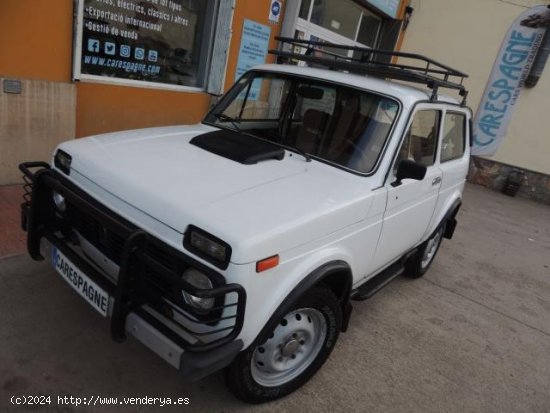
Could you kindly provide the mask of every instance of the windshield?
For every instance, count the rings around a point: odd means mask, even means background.
[[[256,72],[250,72],[241,79],[207,116],[206,122],[256,136],[300,153],[363,173],[370,173],[375,166],[398,113],[399,106],[396,101],[367,91],[326,82],[283,74]]]

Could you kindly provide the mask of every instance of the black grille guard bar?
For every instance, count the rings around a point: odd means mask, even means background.
[[[19,169],[32,184],[31,203],[23,202],[22,208],[26,216],[27,248],[32,259],[40,261],[44,259],[40,252],[40,241],[44,237],[72,261],[90,278],[115,298],[111,318],[111,335],[114,341],[121,342],[125,340],[125,323],[127,315],[132,311],[139,315],[170,339],[187,351],[203,352],[211,350],[234,340],[240,333],[244,320],[246,301],[246,292],[240,284],[228,284],[210,289],[198,289],[182,279],[180,275],[170,270],[144,253],[144,249],[149,237],[145,231],[131,227],[80,196],[61,182],[46,162],[27,162],[19,165]],[[166,280],[176,287],[200,298],[216,298],[232,293],[237,294],[237,302],[223,305],[222,308],[237,307],[235,316],[221,317],[217,320],[235,318],[235,326],[223,327],[208,333],[195,333],[181,326],[184,331],[197,337],[209,334],[215,334],[232,329],[228,335],[207,343],[189,343],[142,308],[143,302],[136,306],[136,302],[143,301],[143,296],[134,290],[135,275],[131,268],[138,263],[150,265]],[[51,205],[49,198],[52,191],[56,191],[76,207],[91,213],[104,226],[122,237],[124,241],[117,284],[115,285],[69,247],[61,236],[56,235],[60,228],[51,228],[51,209],[44,206]],[[206,324],[200,321],[193,321],[197,324]],[[33,173],[32,168],[41,168]]]

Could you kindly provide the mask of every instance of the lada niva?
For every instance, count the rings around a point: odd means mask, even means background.
[[[310,44],[306,53],[278,50],[279,58],[297,59],[311,66],[274,64],[257,67],[243,75],[198,125],[153,128],[100,135],[61,143],[50,162],[29,162],[19,165],[25,176],[28,192],[22,207],[22,223],[28,234],[28,251],[34,260],[48,259],[59,274],[101,315],[110,319],[111,336],[119,342],[132,335],[189,379],[199,379],[222,368],[230,391],[247,402],[266,402],[293,392],[319,370],[348,326],[354,300],[365,300],[399,274],[414,278],[422,276],[432,264],[442,240],[453,235],[469,163],[471,111],[461,102],[437,93],[442,86],[466,93],[462,84],[448,79],[465,75],[426,58],[390,52],[390,58],[420,59],[428,68],[371,59],[372,50],[362,49],[367,58],[332,58]],[[403,82],[424,83],[425,89],[412,87]]]

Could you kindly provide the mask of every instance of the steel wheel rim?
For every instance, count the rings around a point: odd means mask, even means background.
[[[441,241],[442,231],[441,227],[434,236],[429,240],[423,255],[421,263],[422,268],[426,268],[431,262],[435,256],[439,245]]]
[[[266,342],[256,348],[253,354],[251,362],[251,372],[254,379],[258,384],[267,387],[276,387],[289,382],[298,376],[310,366],[320,352],[327,335],[327,323],[325,318],[319,310],[312,308],[303,308],[288,313],[278,325]]]

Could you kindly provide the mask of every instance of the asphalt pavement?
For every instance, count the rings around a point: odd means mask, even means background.
[[[397,279],[371,299],[355,304],[348,332],[343,334],[327,363],[311,381],[292,395],[270,404],[249,406],[235,399],[225,390],[221,373],[192,384],[182,382],[177,371],[134,340],[119,345],[110,340],[108,322],[86,303],[46,264],[36,263],[23,254],[0,261],[0,411],[121,412],[134,411],[245,412],[500,412],[549,412],[550,405],[550,207],[522,199],[512,198],[475,186],[468,186],[454,239],[443,243],[432,269],[420,280]],[[171,399],[188,398],[188,404],[161,407],[158,399],[155,405],[122,405],[123,397]],[[35,402],[46,401],[49,395],[52,404],[16,406],[11,403],[12,396],[40,396]],[[75,406],[75,402],[103,401],[117,397],[117,405]]]

